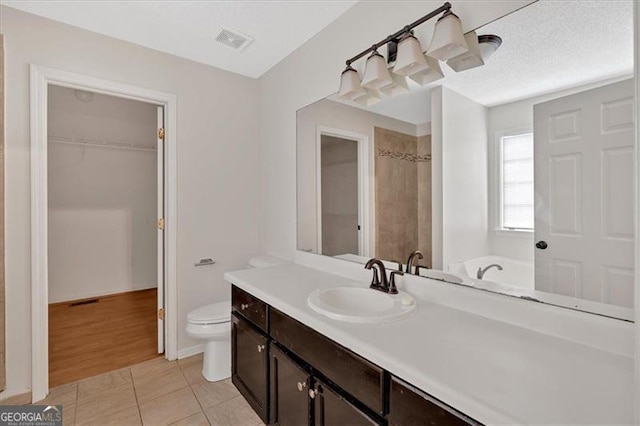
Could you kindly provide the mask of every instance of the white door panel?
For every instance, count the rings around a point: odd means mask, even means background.
[[[535,240],[547,242],[547,249],[537,248],[535,252],[536,278],[536,289],[628,307],[633,300],[634,227],[634,109],[632,80],[627,80],[550,101],[534,106]]]

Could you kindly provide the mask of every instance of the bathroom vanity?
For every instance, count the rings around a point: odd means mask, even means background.
[[[373,324],[357,324],[330,319],[313,311],[306,302],[315,289],[342,286],[365,287],[369,284],[298,265],[285,265],[269,268],[225,273],[225,279],[232,283],[232,381],[266,424],[424,424],[629,423],[633,423],[633,362],[631,358],[434,303],[416,295],[418,306],[411,316],[393,322]]]
[[[392,424],[418,424],[449,425],[478,424],[470,418],[412,386],[372,363],[234,285],[232,289],[232,381],[265,423],[298,425],[305,424],[345,424],[354,425],[385,424],[385,418]]]

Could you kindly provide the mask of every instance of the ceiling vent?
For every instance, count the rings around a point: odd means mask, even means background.
[[[223,28],[221,32],[216,36],[215,40],[220,43],[231,48],[238,51],[243,51],[253,40],[253,38],[247,35],[231,29],[227,28]]]

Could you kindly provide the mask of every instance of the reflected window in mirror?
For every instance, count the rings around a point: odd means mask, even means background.
[[[499,189],[500,215],[499,229],[507,231],[527,231],[532,232],[534,228],[534,173],[533,164],[534,160],[533,139],[533,132],[523,133],[505,133],[499,137],[500,161],[500,184]]]

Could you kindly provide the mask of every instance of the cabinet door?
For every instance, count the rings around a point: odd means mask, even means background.
[[[287,426],[297,426],[310,424],[310,402],[309,393],[310,377],[308,373],[297,364],[275,345],[272,343],[270,349],[270,357],[271,361],[270,370],[271,383],[270,406],[271,420],[272,424]]]
[[[394,377],[392,379],[390,397],[390,407],[388,419],[390,426],[412,425],[451,426],[479,425],[479,423],[421,391]]]
[[[377,425],[378,423],[348,402],[326,385],[318,380],[316,380],[313,393],[314,397],[314,408],[315,426],[342,426],[346,425],[353,426],[364,426]]]
[[[268,339],[256,330],[245,320],[232,315],[232,382],[238,389],[263,421],[268,423]]]

